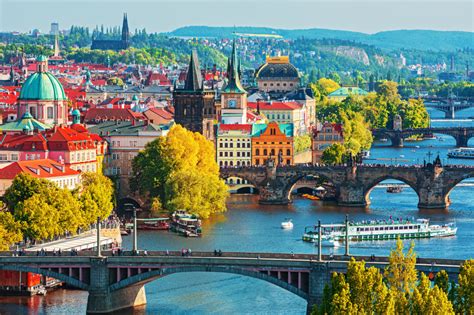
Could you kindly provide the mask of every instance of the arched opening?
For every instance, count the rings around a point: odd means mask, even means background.
[[[118,216],[121,217],[123,216],[130,217],[132,216],[132,212],[133,208],[139,209],[141,206],[139,202],[133,198],[131,197],[124,197],[126,198],[119,199],[117,203],[116,211]]]
[[[247,179],[234,176],[230,176],[226,178],[225,177],[225,182],[228,186],[229,188],[229,192],[232,194],[258,194],[258,189],[251,183],[250,183]]]
[[[466,198],[466,196],[470,196],[474,187],[474,174],[466,174],[466,177],[462,180],[456,183],[452,186],[448,188],[445,196],[444,196],[446,204],[449,205],[451,209],[454,208],[464,209],[470,207],[472,203],[470,198]]]
[[[292,195],[300,195],[308,199],[315,200],[322,200],[331,201],[336,200],[337,196],[337,191],[336,187],[332,181],[327,177],[323,175],[319,174],[315,174],[296,178],[292,181],[290,183],[288,190],[288,197],[290,200]]]
[[[387,176],[374,180],[373,182],[366,186],[364,193],[364,198],[367,204],[375,208],[390,208],[390,206],[397,207],[417,208],[416,207],[419,201],[419,197],[413,185],[402,178],[395,178]]]
[[[175,312],[179,310],[184,312],[200,313],[199,308],[205,306],[201,313],[208,313],[217,311],[216,306],[222,305],[222,301],[225,301],[225,310],[220,312],[254,313],[256,309],[269,309],[288,310],[288,313],[293,313],[295,309],[306,310],[307,286],[306,280],[300,279],[302,289],[298,289],[298,284],[293,282],[298,279],[294,277],[290,280],[278,279],[278,275],[269,275],[265,272],[240,270],[233,268],[229,268],[218,270],[214,268],[207,269],[203,266],[199,268],[187,267],[187,271],[177,271],[162,275],[153,276],[146,280],[146,289],[148,300],[147,309],[163,310],[165,314],[169,307]],[[205,291],[205,298],[199,303],[181,303],[191,296],[201,295]],[[242,300],[246,301],[245,306],[241,305]],[[262,299],[265,304],[260,304]],[[255,296],[260,297],[255,300]],[[284,303],[280,303],[283,299]]]

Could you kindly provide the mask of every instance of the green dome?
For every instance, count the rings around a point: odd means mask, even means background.
[[[19,98],[21,100],[50,100],[59,101],[66,100],[67,98],[62,85],[51,73],[47,72],[36,72],[28,78],[22,87]]]
[[[46,61],[49,59],[43,55],[41,55],[37,57],[36,61],[41,62]]]
[[[78,109],[74,109],[76,110],[73,110],[71,115],[74,116],[80,116],[81,115],[79,110]]]

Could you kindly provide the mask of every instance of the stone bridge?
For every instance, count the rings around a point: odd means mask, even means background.
[[[291,202],[290,194],[296,183],[304,178],[313,177],[322,179],[333,186],[335,191],[335,197],[339,205],[344,206],[365,207],[370,204],[369,194],[374,187],[382,181],[389,179],[399,180],[413,188],[419,197],[418,207],[422,209],[447,209],[450,203],[448,197],[452,189],[459,183],[467,178],[474,177],[474,167],[443,166],[439,162],[435,164],[430,163],[425,166],[399,166],[377,165],[321,166],[312,165],[274,166],[221,168],[220,172],[221,178],[238,177],[246,180],[257,188],[259,192],[259,202],[263,204],[287,204]]]
[[[346,272],[349,256],[335,256],[329,261],[327,255],[316,261],[317,256],[308,254],[236,253],[228,252],[219,257],[210,252],[193,252],[192,256],[184,257],[178,252],[149,252],[147,256],[137,256],[127,252],[119,256],[112,256],[110,252],[104,252],[105,256],[98,257],[92,252],[80,252],[78,256],[36,256],[34,252],[24,256],[12,257],[11,252],[2,252],[0,256],[0,270],[11,270],[35,273],[55,278],[79,289],[88,290],[87,313],[107,313],[130,307],[147,304],[144,284],[167,275],[182,272],[216,272],[231,273],[256,278],[274,284],[308,301],[308,314],[313,305],[322,302],[324,285],[329,284],[331,273],[336,272]],[[417,270],[427,273],[446,270],[452,279],[456,280],[462,261],[457,260],[417,259]],[[387,258],[377,257],[372,261],[367,257],[354,257],[358,260],[366,260],[368,266],[374,266],[383,269],[388,263]]]
[[[445,113],[445,118],[450,119],[455,119],[455,112],[463,110],[469,108],[474,107],[474,97],[447,97],[425,96],[421,99],[423,99],[425,106],[436,109]]]
[[[419,128],[398,130],[384,129],[376,129],[372,130],[373,136],[377,138],[387,138],[391,140],[392,146],[399,147],[403,147],[404,139],[414,135],[433,134],[442,134],[452,136],[456,141],[456,147],[467,147],[470,138],[474,137],[474,127],[432,127],[430,128]]]

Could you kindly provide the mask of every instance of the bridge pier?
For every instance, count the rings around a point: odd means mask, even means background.
[[[259,203],[262,204],[285,205],[289,204],[291,201],[289,197],[289,193],[286,189],[282,189],[282,186],[277,184],[276,182],[268,182],[267,185],[263,185],[260,187],[258,187],[259,191]]]
[[[418,192],[419,198],[418,209],[433,209],[444,210],[448,208],[450,203],[447,195],[443,191],[442,187],[428,187],[424,188],[420,188]]]
[[[331,274],[329,268],[329,263],[317,263],[311,267],[309,278],[309,289],[307,301],[307,314],[310,315],[314,307],[321,304],[323,300],[324,294],[324,290],[325,286],[330,284]]]
[[[109,286],[110,282],[109,275],[109,270],[107,266],[107,258],[91,258],[90,279],[89,294],[87,304],[87,313],[92,314],[99,314],[110,313],[122,309],[146,304],[146,297],[144,285],[138,284],[114,291],[110,291]]]
[[[404,145],[404,140],[401,136],[401,135],[398,134],[393,137],[390,138],[391,142],[392,142],[391,145],[393,147],[398,147],[402,148]]]
[[[456,136],[455,137],[456,143],[456,147],[467,147],[468,145],[469,137],[468,137],[464,134],[460,134]]]
[[[455,119],[455,108],[454,106],[450,106],[445,112],[445,118],[448,119]]]
[[[338,195],[336,196],[337,198],[338,205],[342,206],[353,207],[365,207],[371,203],[366,200],[364,188],[362,185],[348,184],[344,185],[344,184],[340,186]]]

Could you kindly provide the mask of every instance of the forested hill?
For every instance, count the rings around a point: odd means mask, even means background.
[[[466,48],[474,48],[474,32],[448,31],[416,30],[404,30],[386,31],[373,34],[368,34],[357,32],[323,29],[309,29],[291,30],[260,27],[219,27],[197,26],[186,26],[175,30],[166,34],[172,36],[197,37],[231,37],[233,32],[241,33],[264,34],[274,34],[293,39],[302,37],[318,39],[329,38],[348,40],[372,45],[384,49],[402,49],[435,50],[449,51]]]

